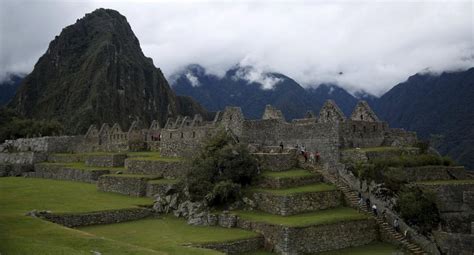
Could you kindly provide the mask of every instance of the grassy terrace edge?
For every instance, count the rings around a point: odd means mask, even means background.
[[[276,225],[281,225],[293,227],[303,227],[319,225],[326,225],[341,222],[364,220],[369,219],[369,216],[362,214],[351,208],[343,207],[338,207],[340,208],[328,209],[314,212],[288,216],[282,216],[256,211],[233,211],[231,212],[246,220],[265,223]]]
[[[292,188],[278,189],[268,189],[258,188],[252,189],[249,191],[254,192],[269,193],[275,195],[283,196],[294,195],[304,193],[322,192],[333,191],[337,190],[336,186],[331,184],[321,183],[316,183],[318,184],[314,184],[296,187]]]

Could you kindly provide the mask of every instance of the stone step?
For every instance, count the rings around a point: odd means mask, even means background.
[[[130,157],[125,160],[125,167],[127,168],[127,172],[131,174],[135,174],[150,175],[161,176],[164,178],[168,178],[172,179],[179,178],[183,177],[186,173],[189,167],[189,166],[185,160],[178,158],[149,157]]]
[[[26,177],[42,178],[51,179],[64,180],[85,182],[90,183],[94,183],[98,181],[99,177],[103,175],[117,172],[124,171],[124,168],[102,167],[91,167],[87,166],[83,163],[37,163],[34,168],[35,171],[33,172],[26,173]]]
[[[85,158],[86,154],[76,153],[56,153],[54,154],[49,154],[48,157],[48,162],[57,163],[65,163],[84,162],[85,160]]]
[[[375,220],[350,208],[342,208],[337,208],[290,216],[284,216],[274,215],[258,211],[243,211],[231,212],[238,216],[237,223],[237,227],[255,231],[263,235],[267,243],[266,247],[272,249],[279,254],[312,254],[324,251],[340,249],[348,247],[365,245],[377,239],[377,233]]]
[[[161,178],[160,176],[147,175],[127,174],[109,174],[100,176],[97,184],[98,190],[105,192],[111,192],[134,196],[142,197],[147,195],[148,181],[155,180]]]
[[[319,174],[315,174],[303,169],[292,169],[292,170],[277,172],[271,172],[269,171],[265,172],[261,175],[261,179],[258,186],[262,188],[277,189],[289,188],[301,186],[318,183],[322,182],[322,176]]]
[[[264,212],[285,216],[314,211],[338,207],[342,205],[342,193],[333,185],[321,183],[323,184],[313,184],[294,188],[282,189],[256,189],[252,190],[253,194],[252,196],[258,209]]]
[[[178,179],[166,179],[163,178],[159,179],[151,180],[147,182],[146,195],[147,197],[164,196],[171,190],[176,188],[179,181]]]

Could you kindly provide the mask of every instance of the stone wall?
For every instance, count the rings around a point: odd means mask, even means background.
[[[139,197],[147,195],[147,181],[157,178],[156,177],[142,176],[136,176],[120,174],[117,175],[104,175],[99,178],[97,185],[99,191],[108,192],[113,192],[133,196],[139,196]]]
[[[128,208],[126,209],[122,209],[102,211],[82,213],[63,213],[59,214],[51,213],[41,214],[40,217],[46,220],[68,227],[76,227],[93,225],[104,224],[109,224],[136,220],[144,218],[153,216],[154,214],[153,210],[145,208]]]
[[[30,172],[26,173],[26,177],[41,178],[63,180],[77,181],[90,183],[94,183],[98,180],[100,176],[110,173],[110,170],[100,169],[95,170],[91,169],[92,170],[76,169],[67,167],[59,165],[45,164],[37,164],[34,166],[35,172]]]
[[[26,173],[34,171],[34,166],[30,164],[0,164],[0,177],[13,176],[21,176]]]
[[[435,239],[444,254],[449,255],[470,255],[474,254],[474,234],[460,234],[448,233],[439,231],[435,231],[434,234]]]
[[[425,184],[418,184],[419,187],[434,192],[436,198],[436,202],[441,215],[442,223],[442,229],[445,231],[468,234],[471,233],[471,224],[474,220],[474,200],[472,195],[474,192],[474,183],[456,183],[431,185]]]
[[[331,191],[318,192],[306,193],[298,193],[284,196],[282,195],[276,195],[269,192],[256,192],[253,194],[253,198],[259,210],[273,214],[285,216],[297,214],[312,211],[326,209],[336,207],[342,205],[342,192],[335,190]]]
[[[239,219],[236,226],[245,229],[253,230],[264,235],[265,239],[265,246],[273,248],[278,254],[308,254],[345,248],[355,246],[365,245],[378,239],[378,232],[375,220],[371,219],[342,222],[324,225],[318,225],[302,227],[291,227],[280,225],[272,225],[267,223],[255,222],[251,222],[243,219]]]
[[[382,174],[405,182],[415,182],[435,180],[465,179],[469,178],[465,172],[464,167],[452,166],[422,166],[420,167],[398,168],[390,168],[381,170]]]
[[[289,123],[278,120],[247,120],[243,122],[243,128],[242,135],[240,140],[245,143],[252,144],[258,144],[264,146],[278,146],[282,142],[285,148],[293,148],[297,145],[304,145],[307,151],[312,152],[319,151],[321,156],[321,161],[325,163],[327,162],[334,163],[339,160],[339,142],[338,123],[319,123],[301,124]]]
[[[6,140],[4,144],[0,145],[5,149],[7,148],[10,150],[21,152],[33,151],[34,152],[47,152],[51,153],[68,152],[74,152],[76,148],[76,145],[80,144],[83,140],[83,136],[56,136],[52,137],[28,138],[24,138],[13,140]],[[0,151],[2,151],[1,147]]]
[[[385,139],[383,145],[386,146],[412,146],[418,141],[417,136],[415,132],[413,132],[407,131],[403,129],[399,129],[391,128],[385,134]]]
[[[81,162],[85,161],[85,155],[83,154],[77,154],[70,153],[66,154],[49,154],[48,157],[47,161],[49,162],[58,163],[68,163]]]
[[[162,197],[166,196],[166,192],[170,190],[170,189],[174,189],[177,186],[176,183],[157,183],[149,182],[147,185],[146,192],[146,196],[149,197],[162,196]]]
[[[0,163],[7,164],[33,164],[45,161],[47,160],[47,154],[45,153],[39,152],[17,152],[11,153],[1,152],[0,155]]]
[[[297,161],[296,153],[252,153],[257,158],[262,169],[266,170],[275,171],[283,171],[288,170],[297,166],[298,162]]]
[[[85,160],[85,164],[88,166],[103,167],[117,167],[124,166],[125,159],[127,158],[127,154],[106,154],[102,155],[98,154],[99,155],[90,155],[86,156]]]
[[[154,175],[172,179],[179,178],[185,175],[189,167],[188,163],[185,161],[173,161],[151,160],[144,160],[138,159],[130,158],[125,160],[125,165],[127,169],[128,173],[137,174]]]
[[[294,187],[307,185],[315,183],[322,182],[323,180],[322,176],[318,174],[314,174],[311,176],[307,176],[287,178],[271,178],[263,176],[259,182],[259,187],[266,188],[274,189],[278,189]]]
[[[260,237],[251,238],[239,240],[231,241],[216,243],[211,243],[201,244],[194,247],[196,247],[216,250],[220,251],[226,254],[239,254],[251,252],[256,251],[262,248],[264,243],[264,239],[260,235]]]
[[[347,120],[340,124],[340,128],[339,133],[341,148],[354,148],[358,147],[360,148],[381,146],[383,144],[385,137],[385,132],[388,128],[387,123],[383,122],[355,121],[357,120]]]
[[[164,156],[180,157],[184,157],[193,156],[200,148],[202,144],[205,140],[209,138],[216,132],[214,128],[209,126],[202,126],[198,127],[185,127],[178,129],[162,129],[162,136],[160,144],[160,154]]]

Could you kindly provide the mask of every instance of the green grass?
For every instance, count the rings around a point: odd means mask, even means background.
[[[442,185],[459,184],[474,184],[474,180],[472,179],[470,180],[441,180],[425,181],[417,182],[418,184],[429,185]]]
[[[313,176],[314,174],[306,170],[302,169],[293,169],[291,170],[279,172],[267,171],[262,174],[265,177],[273,178],[277,179],[282,178],[293,178],[306,177]]]
[[[68,212],[83,212],[127,208],[143,204],[151,204],[153,200],[146,198],[134,198],[120,194],[98,192],[93,184],[74,182],[27,178],[8,177],[0,179],[0,253],[12,255],[33,254],[44,255],[67,254],[91,254],[91,250],[99,251],[103,254],[166,254],[159,252],[108,239],[104,239],[76,230],[67,228],[36,218],[24,216],[25,212],[35,209],[40,210],[50,210],[57,213]]]
[[[331,191],[336,190],[336,186],[329,184],[324,183],[320,183],[318,184],[314,184],[284,189],[254,189],[251,191],[258,192],[263,192],[270,193],[275,195],[279,195],[283,196],[297,194],[301,193],[318,192]]]
[[[166,215],[162,218],[158,219],[146,219],[142,220],[109,225],[102,225],[83,227],[80,230],[99,236],[125,242],[150,249],[155,249],[164,251],[170,254],[221,254],[213,251],[194,248],[183,246],[186,244],[210,243],[223,241],[238,240],[255,237],[259,234],[250,231],[235,229],[229,229],[218,227],[200,227],[187,225],[185,221],[171,216]]]
[[[394,253],[395,252],[399,251],[395,246],[391,244],[385,243],[375,242],[377,243],[372,243],[367,245],[356,247],[347,248],[334,251],[333,251],[318,253],[318,255],[390,255]]]
[[[41,165],[60,166],[62,166],[66,168],[70,168],[84,170],[105,170],[120,171],[124,171],[127,169],[124,167],[102,167],[92,166],[88,166],[83,162],[62,163],[52,163],[48,162],[46,163],[38,163]]]
[[[265,213],[258,211],[234,211],[237,215],[244,219],[253,221],[258,222],[262,222],[279,225],[292,226],[301,226],[316,225],[329,224],[344,221],[348,221],[366,219],[369,217],[365,215],[360,213],[353,209],[344,207],[339,207],[341,208],[330,209],[314,212],[295,215],[289,216],[282,216]]]

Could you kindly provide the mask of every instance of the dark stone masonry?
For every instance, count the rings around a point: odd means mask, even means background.
[[[92,225],[105,224],[109,224],[135,220],[146,218],[154,215],[153,210],[146,208],[129,208],[125,209],[121,209],[102,211],[82,213],[60,213],[62,214],[49,213],[41,214],[40,217],[46,220],[68,227],[76,227]]]
[[[185,161],[172,161],[154,160],[138,159],[130,158],[125,160],[125,166],[129,172],[127,173],[136,174],[153,175],[160,176],[166,178],[179,178],[185,175],[186,172],[189,167]]]
[[[36,171],[26,173],[27,177],[41,178],[62,180],[77,181],[91,183],[97,182],[100,176],[110,173],[110,170],[102,169],[80,169],[72,168],[60,165],[55,165],[44,163],[46,164],[36,164],[34,168]]]
[[[147,192],[147,184],[149,180],[157,179],[158,177],[149,176],[131,175],[117,174],[112,175],[104,175],[99,178],[97,185],[99,190],[105,192],[113,192],[122,194],[127,195],[140,197],[142,196],[146,196]]]
[[[287,216],[307,212],[332,208],[342,205],[342,199],[343,197],[341,192],[337,190],[333,190],[331,191],[299,193],[288,195],[276,195],[269,192],[255,192],[253,197],[259,210],[273,214]]]

